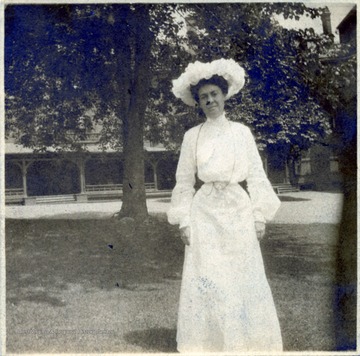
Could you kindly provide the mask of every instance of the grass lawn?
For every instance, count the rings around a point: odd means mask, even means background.
[[[169,226],[161,216],[136,227],[114,220],[6,220],[7,295],[7,352],[47,352],[175,352],[176,316],[183,258],[183,248],[177,227]],[[334,314],[333,293],[336,262],[335,255],[338,231],[338,226],[327,224],[299,225],[273,225],[268,226],[267,236],[262,243],[262,247],[267,274],[271,285],[281,324],[285,350],[332,350],[334,346]]]

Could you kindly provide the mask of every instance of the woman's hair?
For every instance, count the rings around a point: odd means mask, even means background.
[[[191,93],[194,99],[198,104],[199,100],[199,95],[198,95],[200,88],[206,85],[215,85],[219,87],[224,95],[226,96],[228,92],[228,82],[221,76],[217,75],[213,75],[211,78],[207,79],[201,79],[195,86],[191,85],[190,88]]]

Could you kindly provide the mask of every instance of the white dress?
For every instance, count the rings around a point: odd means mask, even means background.
[[[178,224],[182,227],[189,226],[191,231],[190,246],[186,246],[180,297],[177,331],[177,346],[179,352],[222,352],[257,351],[282,351],[281,333],[273,298],[266,277],[260,247],[256,235],[254,221],[267,221],[272,219],[281,204],[267,178],[254,140],[249,128],[239,123],[229,121],[223,116],[215,120],[208,119],[204,124],[195,127],[186,132],[181,149],[176,176],[176,185],[173,191],[171,206],[168,212],[168,219],[171,224]],[[204,184],[196,193],[194,188],[196,172]],[[238,183],[246,180],[250,197]]]

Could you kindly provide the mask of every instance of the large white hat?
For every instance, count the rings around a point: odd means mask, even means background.
[[[239,92],[245,84],[245,70],[237,63],[231,59],[220,59],[207,63],[203,63],[198,61],[189,64],[182,75],[178,78],[172,81],[173,85],[172,91],[176,97],[181,99],[186,104],[190,106],[195,106],[196,102],[192,96],[190,88],[198,83],[201,79],[209,79],[214,75],[222,76],[227,81],[229,88],[225,99],[228,99]]]

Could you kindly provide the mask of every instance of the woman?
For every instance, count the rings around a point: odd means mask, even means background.
[[[168,219],[171,224],[179,224],[182,238],[186,246],[179,308],[177,337],[178,351],[186,352],[282,351],[281,332],[271,292],[266,277],[258,240],[265,235],[265,222],[273,218],[280,204],[265,174],[255,142],[249,128],[240,123],[228,121],[224,109],[224,104],[227,99],[240,91],[245,82],[245,71],[234,61],[222,59],[208,63],[192,62],[178,79],[173,81],[173,94],[191,106],[199,106],[206,117],[206,121],[186,132],[183,141],[176,176],[176,185],[172,194],[171,208],[168,212]],[[204,185],[195,193],[194,186],[196,173]],[[249,194],[237,183],[246,181]]]

